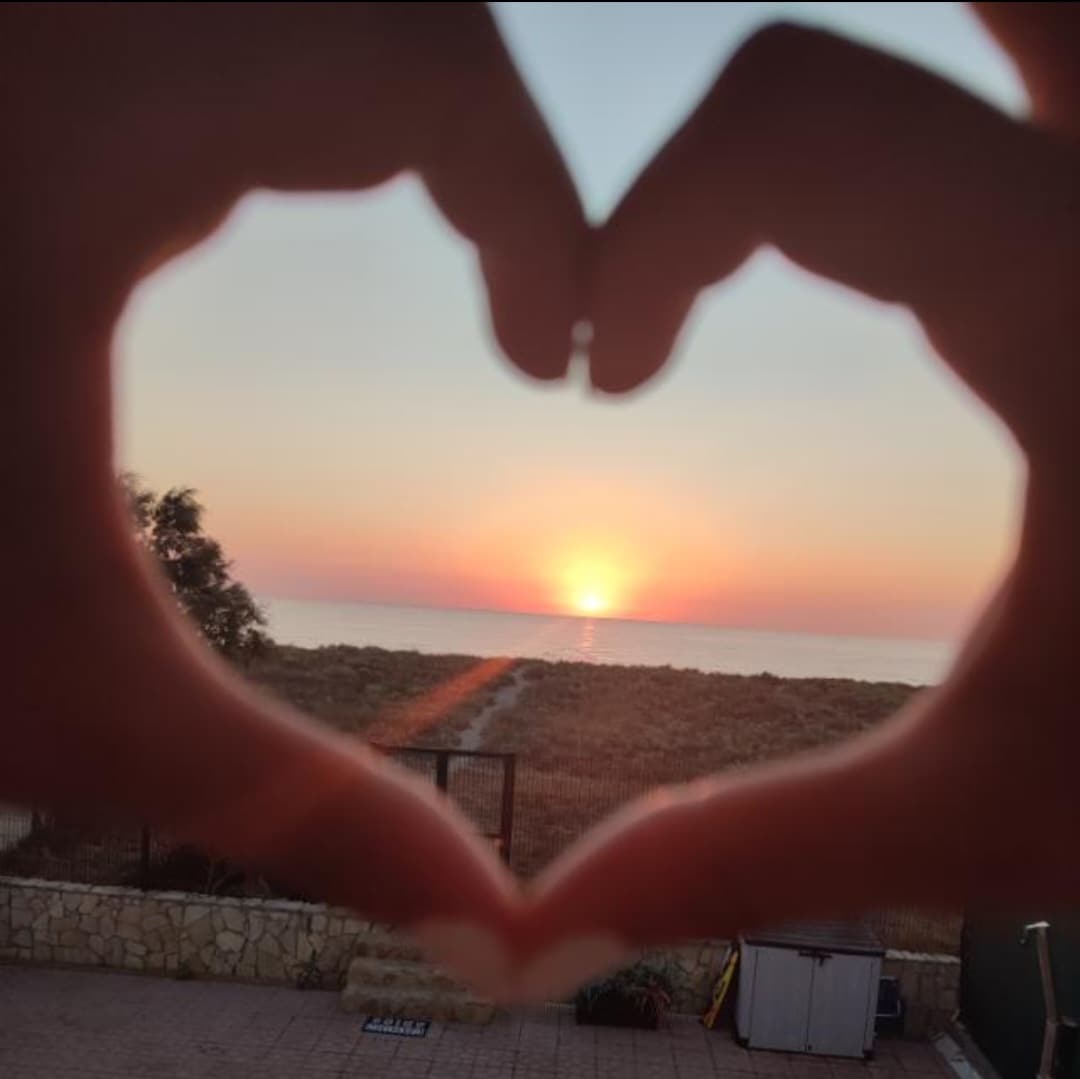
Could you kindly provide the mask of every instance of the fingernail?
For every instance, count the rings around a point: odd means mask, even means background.
[[[652,376],[654,371],[641,371],[638,364],[617,367],[596,361],[595,357],[590,357],[589,366],[589,387],[593,395],[600,398],[608,398],[628,395],[641,388]]]
[[[599,933],[589,935],[566,938],[538,956],[521,971],[516,980],[513,999],[520,1003],[554,1001],[566,998],[585,982],[616,968],[631,952],[627,945],[612,933]]]
[[[479,995],[495,1001],[504,1000],[513,982],[509,956],[499,937],[489,929],[470,923],[433,919],[419,923],[409,930],[409,934],[434,964],[462,980]]]

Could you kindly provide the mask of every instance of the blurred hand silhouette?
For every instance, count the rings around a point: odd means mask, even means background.
[[[505,353],[544,378],[565,372],[580,289],[576,275],[586,226],[574,187],[482,4],[307,4],[6,5],[0,14],[0,57],[5,72],[3,214],[4,255],[3,498],[9,513],[2,549],[11,573],[5,600],[5,752],[0,755],[0,795],[9,800],[127,813],[380,918],[407,923],[426,913],[504,924],[512,882],[461,819],[421,786],[241,686],[182,627],[133,547],[126,511],[116,495],[111,443],[110,351],[112,328],[136,282],[155,266],[209,235],[250,188],[349,190],[370,187],[409,169],[419,174],[443,216],[476,246],[498,342]]]
[[[1080,599],[1072,421],[1075,359],[1080,24],[1069,5],[987,5],[979,13],[1019,65],[1035,104],[1031,121],[1017,122],[914,66],[821,32],[775,26],[751,38],[602,228],[590,234],[561,159],[513,69],[488,13],[481,5],[88,5],[7,5],[0,14],[0,55],[10,91],[1,112],[8,163],[4,173],[2,493],[10,511],[2,547],[9,569],[0,793],[6,800],[126,813],[382,920],[420,928],[439,954],[499,996],[539,996],[562,989],[622,948],[689,935],[723,935],[754,922],[907,903],[1076,902],[1080,869],[1067,851],[1080,823],[1073,773],[1080,751],[1070,679]],[[797,263],[874,297],[909,305],[942,358],[1008,425],[1030,465],[1018,557],[946,682],[880,730],[837,751],[649,797],[586,839],[527,890],[519,887],[452,808],[367,753],[242,687],[182,627],[133,545],[112,474],[109,352],[113,326],[140,277],[210,233],[248,189],[356,190],[404,170],[417,171],[446,219],[475,244],[500,349],[527,373],[547,379],[564,374],[575,320],[592,319],[591,380],[608,393],[633,389],[663,366],[699,290],[731,273],[759,245],[772,243]]]
[[[634,388],[662,367],[699,291],[734,271],[757,246],[771,243],[797,264],[875,298],[908,305],[942,358],[1009,427],[1029,465],[1016,559],[946,681],[878,731],[834,751],[730,779],[709,779],[675,796],[648,798],[556,864],[540,882],[541,902],[532,924],[536,944],[601,928],[634,941],[723,933],[791,915],[837,915],[906,904],[956,908],[969,903],[1064,905],[1080,900],[1080,865],[1068,854],[1080,829],[1080,804],[1073,776],[1080,749],[1072,671],[1080,624],[1080,514],[1075,477],[1076,356],[1080,335],[1077,258],[1080,247],[1080,21],[1076,7],[987,3],[978,13],[1017,63],[1034,102],[1031,121],[1015,121],[922,69],[828,34],[786,25],[769,27],[744,44],[690,118],[654,159],[602,229],[593,253],[591,373],[595,385],[614,393]]]

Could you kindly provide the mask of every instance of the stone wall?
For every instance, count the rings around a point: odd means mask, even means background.
[[[889,950],[883,963],[882,975],[898,977],[902,996],[906,1009],[904,1031],[906,1037],[922,1038],[946,1029],[958,1007],[961,960],[954,956]]]
[[[352,957],[368,952],[367,942],[386,933],[344,911],[315,904],[277,900],[222,898],[175,892],[146,892],[118,887],[0,877],[0,961],[7,960],[109,967],[158,974],[236,978],[275,982],[315,982],[329,989],[342,983]],[[645,953],[642,961],[667,974],[675,988],[673,1004],[676,1011],[700,1014],[707,1006],[725,949],[724,942],[701,942],[680,948]]]
[[[0,877],[0,960],[101,966],[160,974],[218,977],[335,987],[343,983],[350,961],[378,929],[348,912],[315,904],[277,900],[224,898],[47,881]],[[898,977],[906,1007],[905,1035],[919,1038],[944,1028],[958,1007],[960,961],[952,956],[888,951],[881,973]],[[674,986],[673,1010],[701,1015],[708,1005],[726,948],[725,941],[699,941],[682,947],[645,952],[640,961],[665,974]]]
[[[103,966],[159,974],[224,977],[336,987],[342,982],[358,938],[367,934],[370,925],[346,912],[314,904],[276,900],[226,898],[0,877],[0,960]]]

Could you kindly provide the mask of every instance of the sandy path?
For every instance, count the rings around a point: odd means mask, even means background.
[[[493,700],[477,713],[466,729],[460,734],[456,748],[463,751],[474,752],[482,750],[487,728],[496,713],[513,706],[525,687],[525,665],[518,665],[513,670],[510,682],[494,691]],[[454,770],[467,762],[458,758],[450,767]]]

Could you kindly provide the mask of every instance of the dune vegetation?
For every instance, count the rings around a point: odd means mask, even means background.
[[[767,674],[744,676],[671,669],[525,660],[493,660],[338,646],[313,649],[275,647],[248,669],[252,680],[323,722],[383,745],[454,748],[471,722],[493,703],[495,690],[516,680],[521,687],[512,703],[491,715],[480,748],[517,757],[513,862],[518,871],[530,876],[613,808],[656,785],[740,767],[832,744],[871,728],[902,706],[916,691],[913,686],[837,679],[786,679]],[[450,786],[451,796],[488,831],[497,787],[486,765],[456,768]]]

